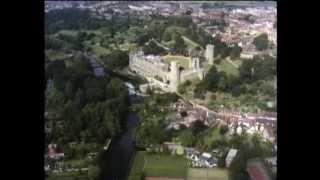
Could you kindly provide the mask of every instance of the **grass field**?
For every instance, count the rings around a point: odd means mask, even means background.
[[[72,36],[76,36],[78,31],[76,30],[62,30],[57,33],[58,35],[58,33]],[[99,36],[103,34],[102,33],[100,30],[84,30],[82,31],[88,33],[86,34],[92,33]]]
[[[81,168],[86,167],[88,166],[89,160],[84,158],[80,159],[74,159],[66,161],[65,163],[67,166],[67,164],[72,166],[73,167]]]
[[[96,45],[91,45],[92,50],[95,55],[99,57],[99,56],[103,55],[106,55],[110,53],[110,50],[100,46]]]
[[[225,169],[215,168],[205,169],[189,168],[187,178],[189,180],[228,180],[228,171]]]
[[[222,136],[220,134],[220,127],[218,126],[219,127],[215,127],[204,139],[204,143],[208,145],[209,146],[214,142],[222,138]]]
[[[62,34],[72,36],[76,36],[78,31],[74,30],[61,30],[56,34]]]
[[[56,174],[50,174],[47,179],[48,180],[74,180],[76,176],[78,180],[88,180],[87,173],[84,173],[80,174],[77,172],[65,172],[58,175]]]
[[[138,45],[134,43],[123,43],[125,44],[121,44],[120,43],[119,48],[124,51],[129,51],[137,48]]]
[[[218,65],[218,69],[221,71],[223,71],[227,73],[228,74],[238,76],[239,72],[240,71],[226,60],[222,60],[220,64]]]
[[[143,173],[147,176],[160,177],[185,177],[187,174],[188,164],[188,160],[183,157],[178,156],[166,155],[158,155],[160,154],[154,155],[148,154],[144,152],[138,152],[136,156],[135,161],[132,168],[129,180],[136,180],[140,178]]]
[[[166,55],[168,56],[164,56],[163,58],[166,63],[169,63],[173,61],[177,61],[179,63],[177,64],[181,66],[186,69],[190,68],[189,67],[189,63],[190,59],[189,57],[180,56],[176,56]]]
[[[129,180],[141,180],[141,179],[143,172],[144,158],[145,152],[137,152],[136,156],[135,157],[133,165],[130,173]]]
[[[49,59],[53,61],[56,60],[64,59],[68,57],[69,56],[61,51],[56,51],[49,49],[51,50],[45,50],[45,54],[49,57]]]
[[[239,67],[240,67],[241,63],[242,65],[243,60],[238,58],[239,59],[231,60],[231,61]]]

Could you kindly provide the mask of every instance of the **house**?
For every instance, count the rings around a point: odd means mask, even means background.
[[[60,152],[62,151],[58,148],[57,144],[49,144],[48,147],[48,157],[52,159],[59,159],[64,157],[65,156],[63,152]]]
[[[237,149],[230,149],[225,160],[226,167],[230,167],[231,164],[233,160],[236,156],[238,151]]]

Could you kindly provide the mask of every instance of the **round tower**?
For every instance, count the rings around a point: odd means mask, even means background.
[[[210,65],[213,65],[214,61],[214,45],[210,44],[209,43],[206,47],[205,56],[206,60],[208,61]]]

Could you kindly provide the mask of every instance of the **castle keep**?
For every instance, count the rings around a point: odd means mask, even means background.
[[[213,45],[207,47],[206,53],[205,51],[206,62],[200,62],[200,58],[196,56],[192,57],[189,61],[187,68],[183,68],[179,66],[178,61],[171,61],[170,63],[166,63],[161,56],[148,55],[144,55],[142,51],[135,52],[135,53],[131,52],[129,55],[129,67],[131,71],[139,75],[144,77],[148,80],[150,84],[154,86],[159,87],[163,90],[169,92],[176,92],[179,84],[184,82],[188,80],[192,81],[193,80],[198,79],[202,80],[205,75],[205,68],[204,64],[208,64],[213,65]]]

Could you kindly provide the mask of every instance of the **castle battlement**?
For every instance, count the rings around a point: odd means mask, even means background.
[[[131,71],[137,74],[146,78],[150,83],[155,84],[159,87],[166,91],[176,92],[180,83],[190,80],[198,79],[202,80],[205,74],[205,69],[201,66],[200,57],[192,57],[189,61],[187,69],[181,69],[177,59],[177,61],[171,61],[170,64],[165,62],[161,56],[149,55],[144,55],[143,51],[139,51],[137,52],[129,54],[129,67]],[[206,60],[210,62],[207,64],[213,64],[213,45],[207,45],[207,49],[205,53]]]

